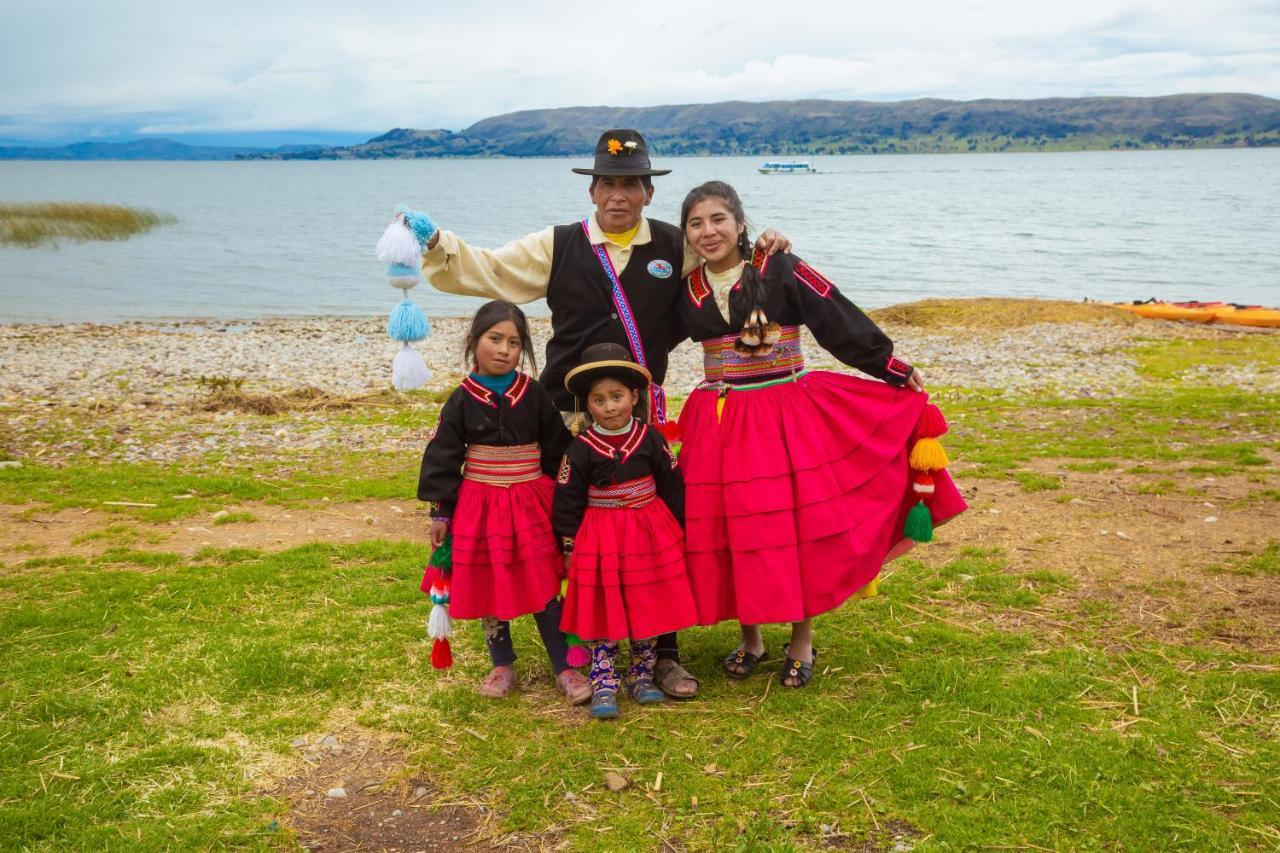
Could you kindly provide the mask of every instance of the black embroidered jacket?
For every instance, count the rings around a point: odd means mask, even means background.
[[[654,478],[657,497],[664,502],[681,525],[684,521],[684,485],[673,452],[660,433],[649,425],[633,420],[631,430],[620,448],[613,447],[591,429],[586,430],[571,442],[559,468],[553,512],[553,528],[568,549],[581,524],[587,507],[589,486],[604,487],[649,476]]]
[[[821,346],[841,362],[895,386],[903,386],[911,373],[911,365],[893,356],[893,342],[882,330],[821,274],[795,255],[779,253],[767,257],[757,250],[752,257],[752,265],[763,270],[764,292],[763,308],[769,320],[782,325],[808,326]],[[751,308],[742,287],[735,285],[729,295],[730,322],[726,322],[718,307],[703,268],[699,267],[686,279],[684,292],[679,302],[683,327],[696,342],[739,334]]]
[[[555,404],[539,384],[523,373],[518,373],[509,390],[498,396],[469,376],[455,390],[441,409],[436,429],[423,454],[417,495],[420,500],[432,502],[432,517],[450,517],[456,504],[468,444],[507,446],[536,443],[540,446],[542,471],[550,476],[555,476],[558,463],[572,437],[566,428]]]

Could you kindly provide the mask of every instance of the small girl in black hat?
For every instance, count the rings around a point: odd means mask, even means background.
[[[653,682],[657,636],[696,624],[697,614],[685,566],[683,532],[683,485],[674,454],[661,434],[642,419],[642,399],[651,377],[646,369],[632,360],[629,352],[619,344],[603,343],[585,348],[582,363],[566,375],[565,387],[586,406],[595,422],[572,442],[559,468],[553,514],[554,526],[567,554],[569,578],[561,628],[591,642],[592,718],[613,719],[619,715],[616,695],[622,681],[615,665],[620,639],[630,639],[632,661],[628,673],[628,692],[640,705],[661,702],[665,694]]]

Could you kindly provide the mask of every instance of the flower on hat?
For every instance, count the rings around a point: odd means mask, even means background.
[[[623,147],[621,142],[616,139],[612,138],[607,141],[607,149],[611,156],[616,156],[621,151]]]
[[[633,153],[636,148],[638,143],[633,140],[625,143],[625,147],[628,149],[628,153]]]

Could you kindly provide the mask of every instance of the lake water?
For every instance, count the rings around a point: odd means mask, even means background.
[[[1018,296],[1113,300],[1154,297],[1280,304],[1280,149],[941,155],[810,158],[821,175],[763,177],[755,171],[762,158],[666,158],[650,216],[675,222],[684,192],[704,179],[721,178],[736,185],[756,226],[777,227],[793,239],[796,252],[827,273],[855,302],[871,308],[929,297]],[[566,159],[283,162],[0,162],[0,201],[70,200],[128,204],[170,213],[179,221],[128,241],[0,250],[0,321],[101,321],[161,317],[251,318],[278,315],[368,315],[386,312],[398,299],[371,253],[397,202],[428,210],[440,225],[489,248],[550,224],[578,220],[590,210],[586,179],[568,172],[587,158]],[[423,285],[411,295],[436,316],[469,314],[478,301],[438,294]]]

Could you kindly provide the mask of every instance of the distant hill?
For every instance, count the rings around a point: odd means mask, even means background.
[[[311,145],[295,145],[270,148],[192,145],[161,138],[149,138],[127,142],[82,142],[61,146],[0,146],[0,160],[173,160],[228,160],[255,155],[290,155],[324,147]]]
[[[637,108],[583,107],[521,111],[484,119],[461,131],[396,129],[358,145],[259,156],[292,159],[422,158],[472,156],[567,156],[591,154],[600,129],[633,126],[644,132],[655,155],[911,153],[1257,146],[1280,145],[1280,100],[1245,94],[1186,94],[1160,97],[1109,97],[956,101],[929,99],[894,102],[810,100],[679,105]]]
[[[893,102],[813,100],[720,103],[647,107],[579,107],[522,111],[486,118],[461,131],[396,129],[359,144],[343,146],[293,145],[274,148],[192,145],[156,137],[121,143],[83,142],[57,147],[0,144],[0,159],[83,160],[368,159],[397,158],[577,156],[590,155],[600,131],[611,126],[642,129],[656,155],[773,155],[1084,150],[1280,146],[1280,100],[1245,94],[1185,94],[1159,97],[1108,97],[956,101],[929,99]]]

